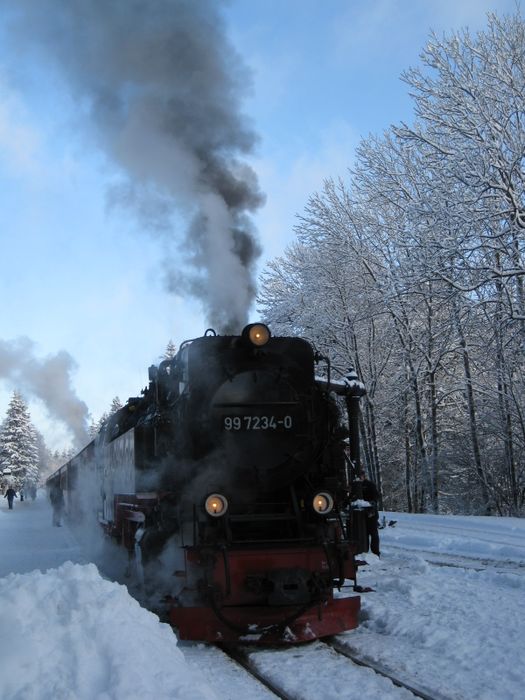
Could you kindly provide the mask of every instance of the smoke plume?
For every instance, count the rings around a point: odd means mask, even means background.
[[[222,332],[240,331],[255,295],[254,266],[260,252],[250,216],[264,202],[255,174],[245,161],[256,143],[256,135],[240,110],[241,100],[250,84],[249,74],[227,38],[219,0],[17,0],[14,33],[18,55],[54,59],[94,133],[98,145],[120,171],[121,181],[108,192],[109,202],[130,205],[145,224],[180,244],[183,258],[191,267],[190,274],[182,274],[173,254],[165,276],[170,291],[195,295],[204,303],[208,322]],[[176,219],[182,215],[187,225],[183,240],[173,234]]]
[[[78,398],[73,390],[70,375],[75,366],[73,358],[66,351],[61,351],[44,359],[35,358],[33,342],[27,338],[20,338],[14,341],[0,341],[0,379],[6,379],[19,389],[42,400],[51,416],[61,421],[73,432],[76,447],[83,447],[88,440],[87,427],[88,409],[85,403]]]

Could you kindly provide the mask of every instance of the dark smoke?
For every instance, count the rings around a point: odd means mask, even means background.
[[[219,0],[19,0],[15,3],[3,0],[17,16],[13,29],[18,58],[26,53],[32,58],[53,58],[75,97],[87,112],[87,121],[103,151],[119,169],[123,181],[109,192],[109,202],[132,206],[143,222],[172,238],[175,215],[183,216],[188,223],[185,239],[181,242],[184,259],[193,266],[191,274],[182,274],[174,257],[165,274],[170,292],[196,294],[204,303],[209,323],[222,332],[239,331],[247,319],[247,313],[255,295],[254,266],[260,251],[249,216],[264,202],[255,173],[242,159],[252,152],[257,137],[240,110],[241,99],[250,85],[249,75],[227,38]]]
[[[75,361],[65,350],[41,360],[35,357],[33,342],[27,338],[20,338],[15,341],[0,341],[0,379],[5,379],[12,383],[16,388],[35,396],[42,400],[51,416],[61,421],[73,432],[76,447],[83,447],[88,440],[87,427],[88,410],[86,404],[77,397],[72,387],[70,374],[75,367]]]

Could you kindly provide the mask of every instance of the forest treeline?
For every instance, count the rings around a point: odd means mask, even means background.
[[[466,30],[443,37],[431,36],[421,56],[421,66],[408,70],[402,76],[414,101],[414,123],[393,126],[381,136],[372,135],[360,142],[348,179],[327,180],[321,191],[312,195],[296,226],[296,239],[283,256],[270,262],[262,276],[258,307],[275,333],[296,333],[311,339],[320,352],[329,356],[336,377],[353,365],[367,388],[361,419],[363,462],[383,493],[383,508],[456,513],[523,515],[525,494],[525,171],[525,24],[519,14],[505,17],[490,14],[485,30],[474,36]]]

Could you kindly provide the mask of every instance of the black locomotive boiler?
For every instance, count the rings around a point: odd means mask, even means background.
[[[344,455],[344,440],[349,434],[353,464],[358,463],[358,403],[364,387],[354,379],[335,382],[315,377],[316,364],[324,361],[304,338],[272,337],[267,325],[251,323],[239,336],[219,335],[209,329],[204,336],[184,343],[175,357],[149,368],[149,387],[111,416],[94,441],[51,476],[49,482],[59,481],[66,492],[71,516],[80,508],[84,479],[95,480],[98,517],[105,531],[128,550],[132,568],[163,604],[166,615],[182,639],[217,641],[301,642],[355,628],[360,602],[358,594],[334,595],[346,580],[356,581],[361,513],[348,511],[349,467]]]

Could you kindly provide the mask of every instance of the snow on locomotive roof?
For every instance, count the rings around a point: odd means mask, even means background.
[[[350,374],[340,379],[330,379],[330,381],[325,377],[314,376],[316,383],[330,391],[333,391],[337,394],[344,395],[363,396],[366,392],[364,384],[357,379],[357,375],[353,373],[348,373]]]

